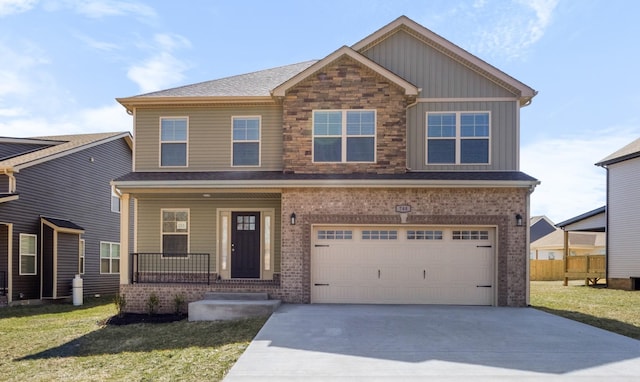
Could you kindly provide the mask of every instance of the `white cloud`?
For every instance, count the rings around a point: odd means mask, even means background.
[[[450,8],[436,14],[432,13],[426,16],[427,22],[424,24],[441,31],[450,30],[450,40],[464,44],[466,48],[481,55],[496,58],[517,59],[525,56],[530,48],[543,37],[553,19],[553,14],[559,0],[475,0],[470,3],[452,2]],[[452,28],[451,19],[456,21]]]
[[[585,132],[584,137],[561,137],[543,140],[524,145],[521,150],[521,168],[523,172],[539,179],[542,183],[535,190],[531,197],[531,209],[532,215],[546,215],[556,223],[605,205],[606,201],[606,171],[602,168],[595,166],[595,163],[637,138],[640,133],[640,128],[632,127],[606,129],[599,133]]]
[[[37,4],[38,0],[0,0],[0,17],[7,16],[13,14],[22,13],[30,10]]]
[[[123,107],[117,103],[112,105],[90,109],[80,110],[64,115],[50,118],[40,117],[12,119],[8,121],[0,121],[0,135],[4,136],[21,137],[28,137],[73,134],[120,131],[130,131],[132,126],[132,117],[128,115]]]
[[[73,1],[69,4],[79,13],[91,18],[99,18],[113,16],[124,16],[133,15],[139,18],[150,20],[156,18],[157,14],[153,8],[141,3],[128,1],[96,0],[82,0],[80,1]]]
[[[93,49],[105,52],[114,52],[112,51],[120,50],[120,46],[118,44],[101,41],[99,41],[87,35],[81,34],[77,34],[76,37],[83,42],[88,46]]]
[[[155,91],[169,87],[178,83],[185,78],[184,72],[191,67],[188,63],[174,56],[173,51],[183,48],[191,48],[191,42],[183,36],[166,34],[159,34],[154,36],[153,45],[143,47],[154,53],[148,58],[141,62],[135,64],[130,67],[127,74],[129,78],[137,84],[143,93]]]

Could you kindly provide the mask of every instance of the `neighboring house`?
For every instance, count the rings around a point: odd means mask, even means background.
[[[130,97],[117,99],[133,117],[135,143],[133,172],[113,181],[124,201],[135,200],[135,237],[121,236],[121,292],[127,297],[127,309],[144,311],[144,297],[155,292],[168,307],[176,294],[185,294],[188,301],[199,299],[205,291],[260,291],[290,303],[399,303],[522,306],[527,305],[528,224],[529,196],[539,181],[519,171],[520,108],[530,103],[536,91],[406,17],[401,17],[350,47],[344,46],[322,59]],[[124,249],[133,240],[136,253],[129,256]],[[121,225],[127,227],[129,215],[123,212]]]
[[[129,132],[120,132],[29,138],[0,138],[0,280],[7,302],[21,300],[69,298],[72,294],[72,280],[77,273],[83,278],[83,290],[85,295],[118,293],[119,271],[120,202],[110,184],[111,180],[129,172],[132,164],[132,140]]]
[[[596,165],[604,167],[607,171],[607,285],[612,288],[630,290],[640,290],[640,149],[640,138],[636,140],[598,162]]]
[[[605,232],[599,232],[588,233],[570,232],[568,236],[568,252],[570,256],[605,255]],[[531,243],[530,256],[532,260],[563,260],[565,251],[564,232],[562,229],[558,228],[555,231]]]
[[[557,230],[554,224],[548,217],[544,216],[535,216],[530,218],[530,242],[532,243],[545,236]]]

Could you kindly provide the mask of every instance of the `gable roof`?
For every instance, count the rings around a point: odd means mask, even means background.
[[[255,103],[274,102],[272,96],[283,96],[286,91],[328,64],[345,55],[355,60],[404,89],[406,95],[418,95],[419,88],[366,57],[362,53],[399,31],[403,30],[444,54],[506,89],[520,98],[520,105],[526,106],[537,93],[535,90],[417,23],[405,16],[402,16],[350,47],[344,46],[321,60],[315,60],[218,79],[135,96],[115,99],[130,112],[138,105],[149,105],[170,104],[181,105],[201,103],[227,103],[234,102]]]
[[[597,163],[595,165],[604,167],[608,165],[620,162],[638,157],[640,157],[640,138],[637,139],[618,150],[603,159]]]
[[[537,93],[535,90],[465,50],[405,16],[400,17],[353,45],[352,49],[361,53],[366,51],[401,30],[406,32],[451,58],[501,86],[506,88],[520,97],[520,104],[524,106],[528,105]]]
[[[606,206],[600,207],[582,214],[566,220],[555,225],[565,230],[576,230],[599,231],[604,231],[605,229],[606,221],[604,217],[606,213]],[[578,223],[584,223],[589,227],[570,227]],[[602,215],[601,222],[595,219],[598,215]],[[589,221],[590,218],[593,221]],[[596,226],[592,225],[596,224]]]
[[[22,169],[30,167],[37,164],[61,157],[95,146],[115,140],[123,138],[127,141],[128,145],[132,148],[132,138],[130,132],[110,132],[108,133],[100,133],[69,135],[37,137],[31,138],[14,138],[0,137],[0,142],[9,143],[22,143],[29,144],[38,143],[43,145],[42,148],[28,151],[20,155],[16,155],[0,161],[0,170],[4,170],[17,172]]]
[[[417,87],[366,57],[358,53],[347,46],[343,46],[326,57],[321,60],[316,62],[312,65],[275,88],[271,93],[275,96],[280,97],[284,96],[287,90],[293,87],[313,74],[326,66],[339,59],[346,56],[354,60],[382,76],[398,86],[404,89],[406,95],[417,95],[419,91]]]
[[[134,104],[147,104],[172,102],[177,103],[186,103],[207,100],[211,102],[222,97],[225,101],[236,100],[250,101],[252,100],[271,99],[271,90],[279,85],[317,62],[317,59],[304,62],[233,76],[159,91],[125,98],[117,98],[118,101],[130,110],[130,106]]]

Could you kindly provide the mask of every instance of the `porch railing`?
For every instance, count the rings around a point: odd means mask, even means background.
[[[3,296],[7,294],[7,272],[5,271],[0,271],[0,296]]]
[[[210,284],[210,254],[206,253],[183,253],[179,254],[159,253],[131,253],[131,277],[132,283],[179,283],[202,284]]]

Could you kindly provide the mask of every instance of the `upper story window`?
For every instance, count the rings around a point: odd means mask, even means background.
[[[374,110],[325,110],[313,112],[313,162],[375,162],[376,115]]]
[[[116,213],[120,213],[121,207],[120,202],[120,198],[113,188],[111,190],[111,211]]]
[[[233,166],[260,166],[260,140],[261,120],[259,116],[253,116],[251,117],[232,117],[233,155],[232,162]]]
[[[185,117],[178,117],[164,118],[160,118],[160,165],[163,167],[182,167],[187,166],[188,124],[188,119]]]
[[[490,116],[488,112],[475,112],[471,113],[463,112],[452,113],[427,113],[427,164],[489,164]]]

